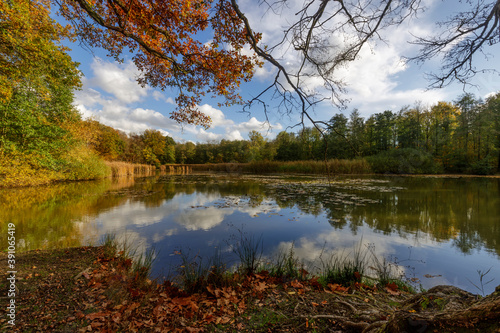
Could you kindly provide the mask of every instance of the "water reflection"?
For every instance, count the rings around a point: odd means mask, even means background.
[[[477,281],[476,270],[492,267],[491,276],[499,276],[500,232],[500,180],[483,178],[363,177],[345,177],[334,179],[330,184],[324,179],[309,177],[300,178],[214,175],[178,175],[129,180],[60,184],[54,186],[0,191],[0,231],[6,235],[7,222],[15,223],[19,251],[40,248],[75,246],[97,242],[102,235],[109,233],[117,235],[119,239],[135,246],[140,254],[152,245],[160,252],[154,269],[157,274],[168,274],[169,264],[175,264],[175,259],[171,255],[175,249],[184,248],[208,255],[218,246],[230,257],[232,241],[242,229],[248,234],[263,235],[265,256],[270,257],[277,251],[293,247],[297,256],[312,265],[317,265],[321,252],[351,251],[353,246],[362,240],[365,247],[371,246],[379,256],[391,257],[400,263],[400,268],[421,278],[425,287],[441,283],[449,283],[477,292],[468,280]],[[423,278],[425,274],[442,275],[431,280]],[[3,248],[7,247],[5,236],[0,242]]]

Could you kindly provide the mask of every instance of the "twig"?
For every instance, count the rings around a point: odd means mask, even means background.
[[[366,333],[375,328],[380,327],[386,324],[387,322],[386,320],[382,320],[380,321],[374,322],[370,324],[365,328],[363,329],[362,333]]]

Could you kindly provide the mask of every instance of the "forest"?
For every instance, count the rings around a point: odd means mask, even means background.
[[[74,91],[81,88],[81,75],[77,65],[67,53],[68,49],[61,44],[63,40],[75,40],[77,34],[71,26],[62,26],[50,17],[50,2],[44,0],[35,2],[22,0],[14,2],[0,1],[2,27],[0,31],[0,179],[2,186],[19,186],[48,183],[58,180],[80,180],[106,177],[110,171],[105,161],[121,161],[159,166],[167,164],[246,163],[257,161],[296,161],[365,158],[375,173],[455,173],[494,174],[500,170],[500,92],[483,100],[469,93],[458,96],[456,100],[425,106],[418,103],[393,111],[389,110],[363,118],[358,110],[342,113],[333,108],[330,121],[303,128],[296,132],[281,131],[272,141],[255,131],[249,132],[249,140],[210,142],[177,142],[153,128],[140,133],[125,133],[100,123],[94,119],[83,119],[74,106]],[[207,124],[191,107],[194,100],[186,101],[185,110],[178,110],[171,116],[181,122]]]

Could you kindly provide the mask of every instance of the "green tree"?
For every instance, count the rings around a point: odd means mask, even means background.
[[[328,142],[328,148],[327,155],[329,158],[333,158],[344,159],[349,157],[352,153],[350,143],[348,124],[348,119],[342,114],[336,114],[330,119],[329,124],[329,129],[327,138]]]
[[[351,113],[349,117],[348,128],[348,134],[352,148],[351,152],[350,157],[359,156],[363,153],[362,152],[365,140],[365,127],[364,118],[361,117],[358,109],[354,109]]]
[[[30,1],[9,1],[1,0],[0,5],[0,151],[4,157],[0,167],[8,165],[8,160],[21,162],[27,174],[18,177],[26,176],[31,171],[50,174],[53,179],[63,179],[67,177],[72,179],[91,178],[102,171],[102,165],[96,167],[101,169],[92,171],[90,166],[85,168],[82,161],[92,164],[96,158],[83,144],[82,140],[76,135],[80,116],[73,106],[73,90],[80,88],[80,73],[77,68],[78,64],[72,61],[65,47],[61,46],[62,39],[71,37],[69,29],[61,26],[50,18],[50,2],[42,0]],[[7,170],[12,174],[16,170]]]
[[[161,132],[157,130],[148,129],[143,132],[142,136],[142,140],[144,144],[143,153],[144,159],[147,163],[156,165],[158,168],[161,164],[160,159],[165,153],[166,147],[166,142],[165,138]]]
[[[170,136],[166,136],[165,139],[165,149],[163,155],[161,155],[159,159],[162,164],[166,164],[175,163],[175,146],[176,144],[174,140]]]
[[[421,122],[422,120],[422,113],[419,106],[413,108],[405,107],[400,110],[396,118],[397,128],[397,143],[399,148],[408,148],[419,149],[421,148],[422,128]]]
[[[431,108],[430,113],[431,124],[430,137],[432,148],[432,153],[435,158],[439,160],[446,169],[452,171],[456,166],[452,163],[455,146],[453,142],[453,134],[457,124],[458,108],[450,103],[446,102],[439,102]]]
[[[253,161],[259,161],[263,159],[263,154],[262,156],[264,146],[266,142],[263,137],[260,133],[254,130],[253,130],[249,132],[250,145],[249,150],[250,148],[250,160]]]
[[[285,131],[281,131],[277,136],[275,140],[274,140],[276,148],[276,154],[275,159],[279,161],[290,161],[299,160],[299,152],[298,147],[299,145],[296,137],[294,133],[289,133]]]

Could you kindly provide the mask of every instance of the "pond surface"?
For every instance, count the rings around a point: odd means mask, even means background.
[[[335,177],[329,182],[324,178],[305,176],[263,176],[215,174],[171,175],[114,181],[71,183],[46,187],[0,190],[0,228],[3,235],[7,235],[7,222],[16,223],[17,251],[97,244],[105,234],[112,234],[131,245],[140,254],[153,247],[158,254],[153,267],[153,277],[172,277],[180,264],[179,251],[189,256],[207,259],[219,250],[230,265],[235,264],[234,246],[242,237],[262,242],[263,258],[270,260],[278,253],[292,249],[295,255],[311,271],[333,254],[349,255],[357,248],[388,262],[426,289],[441,284],[450,284],[481,295],[480,272],[490,271],[483,279],[483,283],[495,279],[484,287],[484,293],[491,293],[500,282],[500,179],[483,178],[403,177]],[[3,249],[7,248],[7,237],[2,237],[0,243]]]

